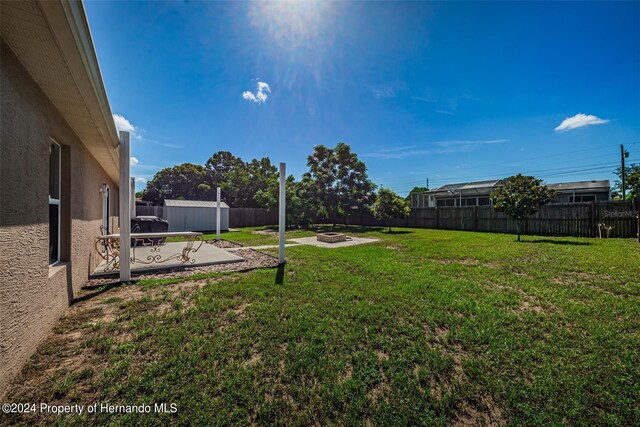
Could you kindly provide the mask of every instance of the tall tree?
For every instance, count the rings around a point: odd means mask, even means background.
[[[380,189],[372,206],[372,212],[375,218],[381,220],[384,224],[388,225],[389,232],[391,232],[390,220],[397,218],[406,218],[410,213],[410,208],[408,202],[389,189],[381,188]]]
[[[273,196],[277,197],[277,180],[278,176],[277,169],[271,162],[269,158],[254,159],[249,162],[245,162],[240,158],[227,151],[220,151],[213,154],[206,163],[206,167],[212,187],[220,186],[223,199],[233,207],[258,207],[273,208]]]
[[[501,186],[494,190],[490,196],[495,210],[503,213],[516,221],[517,231],[517,241],[521,240],[522,225],[528,217],[538,211],[540,207],[546,204],[555,198],[556,192],[543,185],[541,180],[531,176],[526,176],[519,174],[503,180]]]
[[[625,189],[628,191],[627,194],[628,199],[633,199],[640,196],[640,164],[632,164],[625,167]],[[619,180],[615,182],[615,189],[622,195],[622,181],[621,183],[622,175],[622,169],[619,165],[615,172],[619,178]]]
[[[209,182],[214,191],[216,187],[221,186],[222,198],[226,201],[230,202],[230,199],[227,188],[225,184],[228,180],[230,174],[240,168],[244,168],[245,164],[240,158],[235,156],[230,151],[218,151],[209,158],[205,164]]]
[[[145,190],[142,191],[142,199],[147,200],[159,205],[163,204],[165,199],[208,200],[213,200],[214,196],[214,192],[209,182],[207,173],[203,166],[189,163],[185,163],[172,167],[163,169],[155,174],[152,180],[148,181]]]
[[[252,207],[267,208],[271,209],[277,206],[278,184],[278,172],[276,167],[272,165],[269,157],[265,157],[259,160],[255,159],[248,163],[244,163],[240,166],[227,173],[226,180],[222,185],[232,206],[237,207]],[[274,206],[274,200],[277,202]]]
[[[308,225],[309,219],[305,207],[304,193],[302,183],[296,182],[293,175],[289,175],[286,180],[285,186],[286,196],[286,223],[287,227],[303,227]],[[278,210],[279,200],[279,180],[276,178],[274,187],[266,191],[259,190],[254,197],[260,206],[271,210]]]
[[[375,186],[368,178],[364,162],[360,161],[356,154],[352,152],[350,146],[344,143],[338,143],[335,148],[331,149],[323,145],[315,146],[313,152],[307,159],[309,171],[303,175],[302,184],[304,188],[305,198],[311,208],[315,209],[319,216],[332,218],[348,213],[354,209],[361,209],[373,202],[373,193]]]

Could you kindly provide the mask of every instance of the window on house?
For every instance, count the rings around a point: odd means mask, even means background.
[[[60,260],[60,198],[61,176],[61,150],[58,144],[51,140],[50,145],[49,168],[49,264],[52,265],[56,263]]]
[[[437,200],[437,206],[440,207],[451,207],[456,205],[456,200],[454,199],[441,199]]]
[[[490,205],[490,201],[489,197],[482,197],[478,198],[478,205],[482,206],[486,206]]]
[[[595,195],[591,194],[589,195],[580,195],[570,196],[569,199],[569,203],[591,202],[596,200]]]

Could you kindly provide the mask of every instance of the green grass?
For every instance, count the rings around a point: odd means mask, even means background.
[[[232,231],[221,233],[221,239],[241,244],[243,246],[251,246],[274,245],[278,245],[278,239],[276,234],[277,230],[277,226],[269,227],[249,227]],[[301,231],[287,231],[287,237],[291,236],[291,238],[300,237],[306,235],[311,235],[307,232]],[[216,238],[216,233],[205,233],[202,237],[206,240],[212,240]],[[183,241],[185,238],[177,237],[169,238],[168,241]]]
[[[143,284],[163,293],[122,303],[115,288],[108,291],[108,301],[119,309],[116,320],[99,325],[82,345],[101,361],[101,370],[62,369],[52,374],[49,386],[8,397],[22,401],[84,401],[80,390],[92,390],[92,400],[123,404],[177,402],[176,414],[68,416],[60,420],[63,424],[105,423],[154,425],[165,423],[200,425],[334,425],[445,425],[458,422],[519,425],[636,425],[640,424],[640,245],[634,240],[525,237],[519,244],[512,235],[396,228],[392,234],[375,229],[350,229],[351,234],[381,238],[379,243],[338,249],[299,246],[288,248],[286,269],[203,276],[212,282],[190,293],[171,293],[169,282],[145,280]],[[253,235],[247,230],[223,235],[230,240],[255,243]],[[48,357],[49,346],[36,353],[31,370]],[[306,231],[293,231],[291,237],[313,234]],[[121,342],[116,338],[125,334],[130,338]]]

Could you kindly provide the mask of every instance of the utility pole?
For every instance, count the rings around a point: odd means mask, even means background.
[[[621,143],[620,147],[621,151],[621,179],[622,193],[622,197],[623,201],[626,200],[626,189],[625,176],[626,178],[625,169],[625,158],[628,157],[628,153],[624,151],[624,147]]]
[[[426,181],[426,187],[428,191],[429,189],[429,179],[427,176]]]

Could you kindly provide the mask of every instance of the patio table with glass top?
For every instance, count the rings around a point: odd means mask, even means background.
[[[202,233],[198,232],[154,232],[150,233],[131,233],[130,236],[132,242],[131,249],[131,262],[143,264],[161,264],[172,260],[176,260],[184,264],[192,264],[196,261],[190,254],[197,252],[203,244]],[[101,258],[107,262],[104,271],[111,271],[119,269],[120,263],[120,247],[121,243],[120,234],[109,234],[97,237],[95,245],[97,251]],[[164,245],[165,238],[180,237],[185,238],[183,247],[180,252],[167,254],[161,254],[161,249]],[[136,257],[136,247],[139,246],[146,249],[144,252],[148,253],[145,259],[140,259]]]

